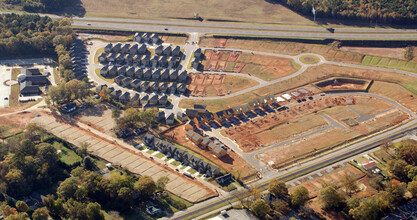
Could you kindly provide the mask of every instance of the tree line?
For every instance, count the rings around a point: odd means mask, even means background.
[[[312,8],[314,7],[317,17],[323,17],[343,19],[368,21],[385,23],[400,24],[404,24],[413,25],[417,20],[417,2],[413,0],[352,0],[348,1],[344,0],[286,0],[285,3],[291,8],[307,16],[312,16]]]
[[[61,11],[66,7],[74,3],[74,1],[70,0],[5,0],[6,5],[7,4],[16,5],[20,5],[24,11],[33,12],[52,12]]]

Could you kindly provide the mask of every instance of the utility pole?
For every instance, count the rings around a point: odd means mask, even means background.
[[[316,11],[314,7],[315,6],[312,7],[312,11],[314,18],[314,23],[316,20]]]

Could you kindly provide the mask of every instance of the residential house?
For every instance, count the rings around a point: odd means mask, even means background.
[[[100,75],[105,76],[107,76],[109,71],[109,67],[110,66],[107,65],[103,66],[100,70]]]
[[[159,70],[155,70],[152,74],[151,80],[156,81],[158,81],[160,78],[161,71],[158,69]]]
[[[161,121],[165,120],[165,112],[163,111],[159,111],[157,114],[157,121],[159,122],[163,122]]]
[[[144,105],[148,104],[149,99],[149,95],[143,95],[145,96],[141,97],[140,102],[142,105],[142,106],[146,106]]]
[[[147,51],[147,46],[144,44],[142,44],[138,47],[137,52],[139,54],[145,54]]]
[[[141,62],[143,67],[150,67],[151,65],[150,60],[151,58],[149,54],[145,54],[147,55],[143,55],[141,58]]]
[[[135,94],[131,97],[130,102],[130,106],[137,107],[141,106],[140,105],[140,95],[137,93],[133,93]]]
[[[105,53],[101,53],[98,57],[98,61],[103,64],[103,63],[107,62],[107,54]]]
[[[150,80],[152,77],[152,70],[151,69],[147,69],[143,74],[143,79],[146,80]]]
[[[126,73],[126,67],[124,66],[122,66],[117,69],[117,74],[120,75],[125,75]]]
[[[157,68],[159,63],[159,56],[153,56],[150,60],[150,64],[151,68]]]
[[[164,95],[160,97],[158,101],[159,106],[166,106],[168,101],[168,96],[166,95]]]
[[[112,50],[113,45],[110,43],[108,43],[105,47],[104,49],[105,53],[110,53]]]
[[[260,104],[258,100],[253,100],[249,102],[249,104],[252,110],[254,110],[260,107]]]
[[[134,77],[138,79],[141,79],[143,76],[143,69],[141,68],[137,68],[136,70],[135,68],[135,73]]]
[[[157,44],[160,42],[159,35],[155,33],[153,33],[150,37],[150,43]]]
[[[186,83],[187,81],[188,75],[187,71],[183,71],[180,75],[179,73],[178,80],[179,82],[183,82]]]
[[[125,57],[125,62],[129,65],[133,65],[134,57],[136,55],[132,54],[127,54]]]
[[[173,155],[173,158],[178,161],[182,161],[183,157],[182,159],[183,154],[184,154],[187,152],[183,149],[179,148],[178,147]]]
[[[118,64],[122,64],[124,62],[125,58],[124,59],[124,54],[118,53],[115,58],[115,61],[114,62]]]
[[[151,82],[150,87],[151,91],[157,93],[159,90],[159,82]]]
[[[21,83],[20,84],[20,94],[25,95],[38,95],[42,93],[38,85],[32,85],[32,82],[30,81],[25,81]]]
[[[179,64],[178,59],[180,58],[173,56],[169,58],[168,61],[168,68],[170,69],[177,68],[178,66],[178,62]]]
[[[247,103],[242,105],[241,106],[244,113],[250,113],[252,111],[251,106]]]
[[[101,84],[97,86],[96,87],[96,93],[99,93],[106,87],[108,86],[105,84]]]
[[[160,56],[158,62],[158,67],[163,68],[167,68],[168,66],[168,57],[166,56]]]
[[[169,81],[173,82],[177,81],[178,77],[178,70],[174,70],[170,73],[169,77]]]
[[[131,44],[124,44],[121,48],[120,53],[125,54],[129,53],[130,45]]]
[[[216,166],[211,164],[207,164],[206,170],[205,174],[209,177],[214,177],[219,175],[220,173],[220,168]]]
[[[148,103],[151,105],[157,105],[159,98],[160,97],[156,94],[153,94],[149,99]]]
[[[172,52],[172,48],[173,47],[169,46],[165,48],[164,49],[162,54],[166,56],[170,56]]]
[[[276,100],[275,95],[268,95],[267,98],[268,103],[271,104],[276,103]]]
[[[166,93],[168,88],[168,83],[167,82],[163,82],[161,83],[160,83],[159,87],[159,91],[162,93]]]
[[[117,54],[115,53],[110,53],[107,57],[107,61],[110,62],[115,62]]]
[[[210,122],[214,120],[215,118],[214,119],[214,114],[211,112],[208,111],[204,113],[205,122],[209,123]]]
[[[145,134],[142,140],[144,145],[150,147],[150,146],[154,146],[154,142],[155,138],[154,135],[150,134],[152,133],[149,133]]]
[[[150,43],[149,40],[150,42],[150,38],[151,34],[147,33],[143,33],[142,37],[140,38],[142,38],[142,42],[145,43]]]
[[[178,86],[177,91],[180,95],[181,94],[185,93],[186,89],[186,84],[184,83],[180,83]]]
[[[214,114],[214,119],[218,122],[220,122],[226,119],[226,113],[225,115],[224,111],[219,111]]]
[[[206,136],[207,137],[204,137],[200,145],[200,148],[204,149],[208,149],[207,148],[210,142],[212,142],[212,139],[211,141],[210,137]]]
[[[218,177],[215,179],[217,183],[222,185],[226,183],[232,182],[233,181],[232,176],[229,172],[228,174]]]
[[[156,47],[155,52],[158,56],[161,56],[163,54],[164,48],[161,44],[160,46]]]
[[[170,70],[166,69],[162,71],[160,75],[160,79],[163,81],[168,81],[169,79],[169,71]]]
[[[125,104],[129,102],[130,100],[130,93],[128,92],[124,92],[123,94],[119,96],[119,102],[123,104]]]
[[[135,68],[133,67],[129,67],[126,71],[126,76],[130,77],[134,77],[135,75]]]
[[[196,128],[195,123],[193,121],[189,120],[190,121],[187,121],[184,127],[186,131],[192,130]]]
[[[195,104],[193,107],[194,107],[194,111],[195,110],[199,113],[206,113],[207,107],[204,105]]]
[[[134,40],[138,43],[141,43],[142,41],[142,35],[140,33],[136,33],[134,36]]]
[[[172,56],[180,56],[181,52],[181,48],[179,46],[175,46],[172,50]]]
[[[122,81],[125,77],[121,75],[118,75],[118,76],[114,78],[114,82],[118,84],[119,85],[121,85]]]
[[[122,80],[121,81],[120,85],[123,87],[127,87],[130,86],[131,81],[132,83],[132,78],[128,77],[126,77]]]
[[[198,156],[191,155],[188,161],[189,161],[189,166],[190,166],[195,169],[198,170],[199,165],[201,161],[201,158],[197,157]]]
[[[108,72],[108,76],[112,77],[117,75],[117,66],[111,66],[111,67]]]
[[[258,98],[260,107],[266,107],[268,105],[268,101],[266,97],[265,96],[261,96],[263,97]]]
[[[142,81],[140,85],[140,90],[143,92],[147,91],[150,87],[150,82],[146,81]]]
[[[231,108],[224,110],[225,116],[227,118],[233,117],[235,113],[233,109]]]
[[[243,114],[243,110],[241,106],[236,106],[232,108],[235,114],[236,115]]]
[[[131,81],[130,86],[130,87],[134,89],[138,89],[140,86],[141,80],[137,79],[135,79]]]
[[[117,43],[112,47],[112,51],[110,52],[115,53],[119,53],[121,49],[122,45],[120,42],[118,43]]]
[[[177,83],[170,83],[168,86],[169,93],[174,94],[177,90]]]
[[[110,96],[114,99],[118,99],[122,93],[122,91],[118,89],[116,90],[114,90],[114,91],[110,93]]]
[[[107,88],[107,89],[110,93],[114,91],[115,89],[114,88],[110,86],[110,87]]]
[[[188,114],[186,114],[182,112],[178,112],[177,115],[177,119],[178,119],[182,122],[184,122],[188,120],[189,119],[187,115]]]
[[[203,56],[201,48],[198,48],[198,49],[194,51],[194,57],[199,60],[202,60],[203,57],[202,54]]]
[[[212,151],[212,152],[215,156],[219,158],[225,156],[227,153],[223,148],[221,145],[217,145]]]
[[[166,117],[165,121],[167,125],[173,125],[175,122],[175,115],[172,113]]]
[[[200,66],[200,61],[199,60],[195,58],[192,62],[191,65],[193,69],[198,70]]]
[[[138,44],[134,44],[130,47],[129,52],[129,54],[134,55],[138,53]]]
[[[374,161],[365,161],[361,164],[362,168],[363,168],[368,171],[369,170],[371,170],[377,167],[377,163]]]
[[[203,140],[203,138],[200,134],[196,133],[195,133],[191,139],[191,141],[197,145],[200,145],[202,140]]]

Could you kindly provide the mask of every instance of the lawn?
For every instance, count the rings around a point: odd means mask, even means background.
[[[72,166],[76,164],[81,162],[82,159],[72,150],[65,147],[57,142],[56,141],[53,145],[55,149],[60,150],[62,151],[58,154],[60,161],[69,166]]]
[[[96,51],[94,58],[94,64],[99,64],[98,57],[100,54],[104,52],[104,47],[100,48]]]
[[[171,193],[167,192],[165,192],[165,194],[158,199],[164,206],[166,208],[171,211],[175,213],[176,212],[187,208],[193,206],[193,204]]]
[[[152,154],[156,151],[149,149],[151,150],[149,150],[145,153]]]
[[[113,78],[109,78],[103,77],[100,73],[100,68],[97,68],[95,71],[95,72],[99,78],[100,78],[110,83],[111,84],[115,83],[114,82],[114,79]]]
[[[53,68],[53,75],[55,82],[55,83],[59,83],[61,80],[61,78],[57,69],[55,68]]]
[[[303,63],[306,64],[316,64],[320,62],[320,59],[318,57],[310,55],[303,55],[305,56],[301,56],[299,60]]]
[[[228,75],[225,77],[224,84],[224,88],[228,91],[236,92],[242,90],[249,88],[250,88],[259,84],[257,81],[244,77]]]
[[[178,166],[182,163],[180,162],[175,160],[172,162],[170,163],[175,166]]]
[[[415,82],[411,82],[403,84],[404,87],[415,94],[417,94],[417,81],[413,81]]]
[[[163,158],[165,155],[162,153],[160,152],[156,154],[155,157],[159,158]]]
[[[186,171],[192,174],[195,174],[197,171],[195,169],[191,168]]]

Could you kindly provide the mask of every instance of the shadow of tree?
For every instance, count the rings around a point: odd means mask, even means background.
[[[84,17],[86,13],[86,11],[82,4],[81,0],[72,0],[69,6],[68,6],[62,11],[54,13],[61,16],[71,17],[75,16],[80,17]]]

